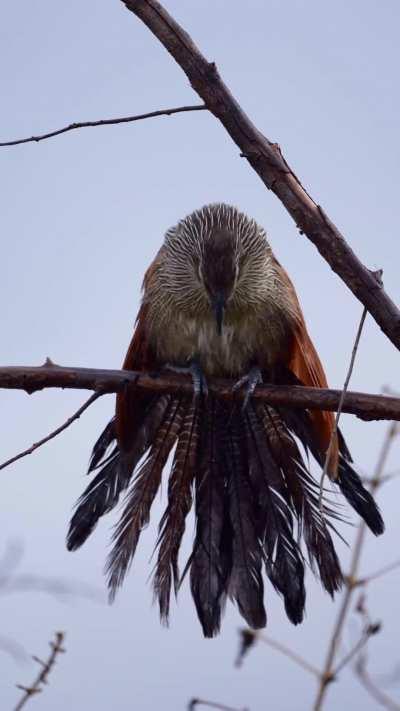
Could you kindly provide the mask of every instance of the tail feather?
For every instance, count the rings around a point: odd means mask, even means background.
[[[128,485],[132,470],[123,459],[120,453],[116,453],[100,471],[85,490],[78,501],[76,510],[71,520],[67,537],[67,548],[71,551],[78,549],[92,533],[100,517],[112,510],[118,500],[120,492]]]
[[[110,445],[116,440],[115,421],[115,416],[107,425],[94,445],[89,464],[88,474],[95,470],[103,459]],[[114,452],[111,454],[115,454],[115,450]]]
[[[229,510],[230,523],[232,534],[232,566],[229,583],[229,596],[237,602],[241,614],[251,628],[257,629],[266,626],[266,616],[263,600],[264,590],[262,576],[262,549],[260,541],[257,535],[252,494],[248,478],[248,467],[243,432],[241,428],[241,419],[237,414],[233,413],[226,435],[226,468],[228,484]]]
[[[210,396],[209,405],[203,419],[204,423],[203,434],[200,444],[200,460],[196,474],[195,497],[196,533],[190,569],[191,592],[205,636],[212,637],[218,633],[220,628],[222,610],[226,597],[227,580],[231,567],[231,538],[225,502],[225,483],[218,456],[222,450],[223,443],[220,436],[221,421],[225,414],[225,408],[217,403],[214,397]]]
[[[106,573],[108,581],[110,600],[114,599],[117,590],[121,585],[132,561],[141,532],[149,521],[151,506],[159,488],[162,472],[170,452],[179,434],[185,407],[184,402],[181,398],[177,397],[171,399],[161,424],[157,431],[147,458],[140,467],[127,494],[125,505],[121,518],[116,527],[113,538],[114,546],[108,557],[106,565]]]
[[[199,429],[198,406],[196,401],[191,401],[188,406],[182,422],[169,480],[168,491],[168,504],[159,524],[159,535],[157,543],[159,550],[153,584],[155,595],[158,599],[161,619],[168,623],[171,586],[173,580],[176,593],[179,586],[178,553],[185,528],[185,519],[192,506],[192,486],[198,454],[198,439]]]
[[[336,482],[347,501],[360,516],[375,535],[381,535],[384,531],[384,523],[378,507],[371,494],[365,489],[360,478],[345,458],[341,455],[339,465],[338,478]]]
[[[352,459],[343,436],[339,429],[338,438],[340,451],[337,477],[332,483],[339,487],[346,500],[365,522],[372,532],[376,535],[382,534],[384,530],[384,523],[379,508],[372,496],[363,485],[359,476],[351,466]],[[316,441],[308,411],[304,410],[292,410],[288,408],[282,408],[278,412],[286,424],[300,440],[305,448],[310,450],[312,454],[322,468],[324,465],[324,454],[320,450]]]
[[[305,600],[304,573],[303,556],[294,537],[294,526],[292,509],[289,503],[283,480],[266,438],[262,420],[251,404],[246,411],[246,428],[250,467],[250,475],[258,500],[258,522],[259,536],[263,544],[266,572],[275,589],[283,596],[287,615],[294,624],[300,623],[303,619]]]
[[[142,529],[149,523],[150,512],[169,455],[176,444],[168,485],[168,504],[160,522],[157,544],[158,552],[153,585],[162,620],[168,621],[172,585],[176,591],[184,578],[179,576],[178,555],[194,491],[196,528],[193,549],[185,570],[190,570],[191,592],[205,636],[211,637],[218,633],[225,600],[231,598],[250,627],[257,628],[265,626],[263,566],[272,585],[283,598],[287,616],[295,625],[303,620],[305,599],[303,542],[311,568],[317,571],[324,587],[332,596],[342,585],[342,575],[331,535],[334,519],[342,519],[336,507],[323,498],[321,507],[319,483],[310,474],[308,459],[300,453],[299,441],[322,467],[326,456],[316,435],[314,421],[307,410],[270,407],[251,400],[243,412],[236,403],[227,403],[212,395],[194,399],[178,394],[156,395],[137,408],[133,431],[127,430],[123,449],[114,419],[109,423],[94,446],[88,470],[96,474],[80,498],[71,521],[67,542],[69,550],[77,549],[92,532],[100,517],[113,509],[123,491],[127,490],[121,517],[113,536],[113,546],[106,565],[110,596],[112,600],[131,565]],[[338,440],[340,452],[337,474],[332,482],[376,535],[382,533],[384,526],[378,507],[352,467],[350,454],[339,431]]]
[[[281,474],[285,482],[288,493],[288,501],[296,515],[299,528],[303,534],[311,566],[317,566],[323,587],[332,595],[342,586],[343,578],[339,562],[328,527],[328,515],[330,511],[323,502],[321,511],[319,500],[319,488],[306,469],[302,460],[297,444],[277,413],[272,408],[259,406],[258,409],[263,417],[265,432],[276,462],[279,463]]]
[[[154,404],[144,420],[130,451],[123,453],[117,447],[103,463],[102,468],[84,491],[77,503],[75,512],[71,520],[67,540],[67,550],[75,550],[82,545],[94,529],[100,517],[112,510],[118,502],[121,493],[128,486],[134,470],[140,459],[149,447],[162,421],[171,398],[167,395],[160,398]],[[94,446],[90,464],[89,472],[100,466],[100,461],[115,438],[114,420],[111,420]]]

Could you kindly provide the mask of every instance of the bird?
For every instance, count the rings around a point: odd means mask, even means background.
[[[130,388],[117,393],[115,414],[94,445],[88,472],[93,478],[77,502],[67,537],[68,550],[77,550],[91,534],[99,520],[123,499],[120,518],[113,528],[112,545],[105,568],[111,602],[118,591],[133,560],[141,532],[149,524],[151,507],[164,476],[168,478],[166,507],[159,523],[152,585],[162,621],[168,624],[172,594],[177,592],[187,576],[198,617],[205,637],[218,635],[227,599],[231,599],[250,628],[263,629],[267,621],[263,587],[270,585],[282,598],[287,617],[295,625],[303,620],[306,599],[305,570],[311,568],[331,596],[342,587],[343,577],[333,538],[337,534],[336,523],[344,518],[334,496],[339,491],[376,536],[385,530],[380,511],[353,466],[350,452],[331,412],[270,405],[251,396],[259,383],[328,387],[323,367],[308,331],[293,283],[274,255],[264,228],[233,206],[215,202],[189,214],[166,232],[163,244],[144,276],[142,302],[122,369],[152,373],[169,370],[191,374],[194,392],[153,392]],[[186,519],[193,506],[195,522],[192,550],[182,572],[179,555]],[[207,380],[220,376],[232,380],[232,399],[223,401],[216,392],[208,391]],[[310,454],[318,467],[326,469],[333,491],[320,494],[319,480],[311,472]],[[245,397],[234,396],[243,388]]]

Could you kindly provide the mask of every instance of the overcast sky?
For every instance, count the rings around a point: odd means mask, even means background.
[[[362,307],[297,229],[276,196],[268,192],[213,116],[200,112],[117,126],[76,131],[45,142],[1,149],[1,236],[0,293],[2,308],[1,364],[39,365],[49,356],[58,364],[119,368],[131,336],[143,272],[158,249],[166,229],[184,215],[212,200],[234,203],[266,227],[274,249],[296,284],[311,332],[333,387],[342,385]],[[385,287],[399,303],[399,113],[399,1],[250,0],[246,3],[211,0],[183,2],[168,0],[164,4],[190,34],[210,61],[215,61],[228,86],[264,135],[280,144],[287,160],[368,268],[384,270]],[[260,644],[239,671],[233,668],[240,617],[229,604],[220,638],[204,641],[186,586],[173,610],[170,629],[160,627],[148,577],[157,523],[165,501],[157,502],[125,586],[113,607],[79,597],[66,604],[39,592],[1,596],[1,634],[17,639],[32,654],[46,656],[47,643],[57,628],[67,631],[66,649],[44,693],[30,704],[40,711],[83,709],[130,711],[180,711],[194,695],[255,711],[309,709],[315,694],[315,681],[285,658]],[[114,117],[199,102],[182,71],[146,29],[118,0],[58,3],[40,0],[0,4],[0,141],[40,133],[75,121]],[[84,475],[92,443],[113,412],[113,396],[100,399],[77,423],[43,449],[1,473],[2,546],[18,538],[26,548],[20,570],[92,586],[104,595],[102,570],[114,516],[105,518],[88,544],[74,555],[65,551],[65,535],[72,506],[85,485]],[[21,392],[1,392],[0,460],[6,459],[63,422],[88,397],[86,392],[43,392],[29,397]],[[333,604],[308,574],[307,618],[301,627],[292,627],[286,620],[280,601],[268,586],[269,633],[317,664],[322,662],[338,603]],[[398,607],[400,576],[398,571],[370,586],[368,596],[372,617],[383,620],[384,631],[371,641],[371,668],[377,673],[390,671],[400,659]],[[400,390],[399,355],[369,316],[366,322],[351,387],[376,393],[384,383]],[[399,557],[398,479],[379,495],[388,533],[376,542],[369,534],[362,569],[369,572]],[[360,470],[373,471],[386,425],[363,423],[346,415],[341,424]],[[377,708],[349,671],[330,689],[326,709]],[[0,681],[1,709],[12,708],[19,694],[13,684],[30,682],[36,671],[33,662],[20,666],[2,654]],[[355,618],[345,634],[345,650],[357,636]],[[398,468],[399,444],[393,447],[388,469]],[[348,526],[341,530],[350,542],[354,531]],[[345,566],[348,554],[343,546],[338,546]]]

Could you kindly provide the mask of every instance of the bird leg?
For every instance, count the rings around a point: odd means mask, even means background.
[[[245,384],[245,395],[242,408],[243,412],[247,407],[250,399],[257,385],[262,384],[263,380],[262,374],[260,368],[257,366],[253,366],[250,370],[235,383],[232,389],[234,391],[239,390]]]
[[[188,366],[180,366],[168,363],[164,367],[167,369],[177,373],[186,374],[191,375],[195,398],[202,396],[200,395],[208,396],[208,389],[207,382],[201,367],[197,359],[192,359]]]

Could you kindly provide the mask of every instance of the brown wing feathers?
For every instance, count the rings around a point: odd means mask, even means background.
[[[274,260],[279,278],[289,294],[293,321],[292,326],[292,338],[286,362],[287,367],[297,377],[301,384],[307,386],[324,388],[328,387],[326,377],[320,359],[308,333],[303,315],[295,289],[287,273],[275,258]],[[311,411],[310,415],[314,431],[321,450],[326,453],[328,449],[334,425],[334,414],[326,411]],[[334,480],[337,475],[338,459],[339,453],[337,436],[335,434],[328,464],[328,474]]]

